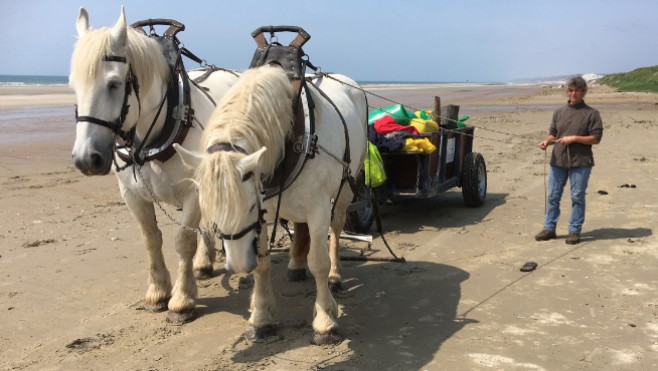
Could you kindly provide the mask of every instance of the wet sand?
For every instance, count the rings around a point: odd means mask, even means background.
[[[429,200],[400,200],[381,209],[387,242],[407,263],[343,261],[344,291],[335,295],[340,308],[339,324],[345,340],[336,346],[310,346],[314,282],[290,283],[286,280],[286,253],[273,253],[273,279],[278,308],[279,336],[256,344],[243,339],[252,281],[249,276],[226,274],[221,258],[215,264],[215,278],[200,282],[196,320],[179,328],[165,324],[166,313],[147,313],[141,303],[147,285],[148,259],[137,226],[121,199],[114,176],[84,177],[73,166],[69,157],[75,134],[73,96],[68,88],[0,88],[0,275],[0,369],[37,370],[103,369],[240,370],[643,370],[658,369],[658,242],[653,232],[658,226],[658,205],[654,190],[658,175],[658,94],[617,92],[606,87],[592,86],[585,100],[601,111],[605,129],[603,142],[594,149],[596,162],[588,191],[587,217],[581,245],[564,244],[570,204],[565,195],[557,240],[537,243],[532,236],[541,229],[544,211],[545,156],[536,145],[545,137],[553,109],[567,102],[563,89],[553,86],[414,85],[410,86],[373,87],[369,102],[373,108],[390,105],[389,99],[420,109],[432,108],[434,95],[442,97],[442,103],[460,105],[460,115],[469,115],[468,124],[475,126],[474,150],[484,155],[488,171],[488,195],[484,207],[465,208],[460,189],[454,189]],[[177,227],[156,209],[163,233],[165,259],[174,276],[177,260],[172,241]],[[365,244],[341,240],[344,256],[357,256]],[[372,246],[375,257],[390,257],[380,238]],[[526,261],[537,261],[538,268],[528,274],[518,270]]]

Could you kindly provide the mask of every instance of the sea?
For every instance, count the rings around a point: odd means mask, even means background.
[[[68,86],[68,76],[46,75],[0,75],[0,86]]]
[[[461,81],[397,81],[375,80],[368,80],[356,81],[361,85],[429,85],[454,84],[500,85],[551,84],[563,83],[568,79],[564,76],[556,76],[554,77],[516,79],[509,82],[483,82]],[[0,75],[0,86],[68,86],[68,76],[50,75]],[[602,77],[605,75],[590,74],[581,75],[588,81],[592,81]]]
[[[0,75],[0,86],[68,86],[68,76],[46,75]],[[375,81],[370,80],[366,81],[356,81],[361,85],[418,85],[443,84],[466,83],[470,82],[422,81],[383,81],[385,80]],[[482,84],[491,84],[496,85],[500,83],[479,83]]]

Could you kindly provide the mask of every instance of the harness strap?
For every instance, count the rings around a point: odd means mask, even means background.
[[[127,63],[127,59],[126,57],[118,56],[113,56],[115,55],[110,56],[106,55],[105,57],[104,55],[103,61],[112,61],[116,62]]]
[[[213,153],[223,151],[229,151],[227,152],[236,151],[244,154],[248,154],[246,150],[243,148],[239,146],[224,142],[219,142],[221,143],[216,143],[207,148],[206,152],[210,154]]]
[[[117,122],[112,122],[100,119],[90,116],[78,116],[77,109],[77,105],[75,105],[75,110],[76,122],[82,122],[80,121],[90,122],[107,128],[111,130],[116,133],[120,132],[122,127],[121,123]]]
[[[186,48],[184,46],[181,50],[182,55],[183,55],[192,60],[202,65],[203,63],[204,65],[204,61],[197,56]]]
[[[173,130],[178,128],[173,137],[161,135],[158,140],[151,147],[157,149],[154,154],[147,156],[145,160],[153,159],[164,162],[171,158],[176,152],[173,147],[173,143],[182,144],[193,122],[194,111],[192,107],[189,79],[183,65],[179,50],[176,64],[172,73],[172,79],[170,88],[168,88],[167,99],[168,103],[165,127],[169,127]],[[178,78],[182,84],[177,83]],[[186,108],[189,112],[183,112]]]
[[[346,122],[342,114],[334,102],[327,96],[325,92],[320,89],[311,81],[310,84],[314,86],[316,90],[320,93],[322,97],[330,103],[337,113],[340,119],[343,126],[345,139],[346,143],[344,152],[343,157],[344,162],[349,165],[351,162],[350,155],[350,151],[349,134]],[[324,74],[320,75],[324,77]]]
[[[252,243],[255,254],[260,257],[269,255],[269,249],[263,256],[259,252],[259,244],[262,227],[265,222],[264,216],[267,211],[261,208],[259,212],[259,218],[253,223],[239,232],[234,234],[226,234],[220,231],[216,225],[213,226],[213,231],[217,236],[223,240],[239,240],[252,230],[256,230],[256,235]],[[246,150],[239,146],[224,142],[216,143],[207,148],[206,152],[210,154],[223,151],[230,152],[239,152],[244,154],[248,154]],[[242,180],[243,182],[249,179],[253,176],[253,172],[249,172],[244,175]]]
[[[144,160],[139,158],[139,155],[143,149],[155,125],[163,107],[167,97],[168,96],[164,95],[154,118],[147,132],[141,142],[139,146],[134,151],[137,155],[137,161],[140,166],[143,166]]]
[[[234,234],[225,234],[217,229],[214,225],[214,229],[216,233],[221,239],[228,240],[237,240],[243,237],[249,232],[254,229],[259,230],[262,224],[261,218],[249,226],[238,233]],[[265,213],[260,213],[263,214]]]
[[[81,122],[88,122],[108,128],[117,135],[127,142],[131,142],[135,131],[130,131],[126,132],[122,130],[123,124],[129,112],[129,107],[128,100],[134,88],[135,93],[139,108],[140,115],[141,113],[141,101],[139,97],[139,85],[137,77],[133,71],[132,66],[129,66],[128,74],[127,74],[125,82],[124,96],[121,113],[117,120],[113,121],[109,121],[90,116],[78,116],[77,106],[76,104],[75,113],[76,123]],[[104,55],[103,61],[124,63],[127,63],[127,58],[123,56],[109,55]]]
[[[222,71],[227,72],[232,74],[236,77],[239,77],[239,75],[236,71],[211,65],[211,66],[207,67],[205,73],[197,77],[192,80],[194,83],[200,83],[204,81],[213,73],[217,71]],[[207,88],[203,88],[206,89],[207,91]]]

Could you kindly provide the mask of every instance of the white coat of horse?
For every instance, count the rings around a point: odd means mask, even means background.
[[[121,133],[127,133],[134,129],[133,145],[139,144],[153,122],[153,127],[148,138],[157,138],[164,125],[167,110],[158,114],[161,103],[165,101],[170,72],[161,47],[150,37],[127,26],[123,7],[117,23],[111,28],[91,29],[87,11],[81,7],[77,20],[78,39],[71,60],[70,85],[75,92],[77,101],[76,137],[72,152],[75,165],[84,175],[103,175],[109,172],[114,162],[120,167],[125,164],[116,154],[116,143]],[[200,276],[212,274],[215,252],[211,238],[199,239],[199,250],[197,254],[197,235],[193,229],[197,227],[201,216],[196,188],[191,180],[194,171],[183,164],[176,153],[166,161],[147,161],[136,173],[132,167],[116,172],[122,197],[138,222],[149,257],[149,278],[145,300],[147,309],[157,311],[169,309],[167,321],[181,323],[192,320],[197,292],[195,274]],[[206,93],[196,84],[190,84],[191,107],[194,113],[194,123],[181,145],[185,148],[198,148],[202,132],[202,124],[208,120],[217,101],[237,79],[237,74],[221,70],[213,73],[200,84]],[[181,225],[191,228],[180,228],[175,238],[175,248],[179,257],[178,277],[173,287],[162,253],[162,235],[156,221],[154,202],[165,203],[182,209]],[[203,73],[198,70],[189,72],[190,79]]]
[[[201,144],[204,149],[217,145],[229,148],[213,152],[193,153],[175,146],[186,162],[198,169],[195,176],[198,187],[203,226],[218,233],[223,240],[226,253],[226,268],[231,272],[253,272],[255,281],[251,302],[250,335],[257,337],[268,336],[273,329],[275,302],[270,279],[271,264],[268,250],[266,220],[273,220],[279,200],[276,196],[264,200],[263,183],[270,178],[283,155],[285,141],[292,128],[294,91],[286,72],[279,67],[267,65],[245,71],[221,101],[207,124]],[[367,105],[365,95],[354,81],[344,76],[331,74],[316,77],[310,87],[311,96],[315,103],[316,131],[318,138],[318,152],[313,159],[308,159],[297,179],[283,192],[280,202],[280,217],[296,223],[307,223],[310,240],[310,250],[308,254],[308,267],[316,282],[317,295],[313,311],[314,344],[332,343],[338,340],[337,306],[328,284],[330,261],[327,246],[327,235],[330,227],[335,238],[339,235],[344,223],[346,209],[352,198],[348,183],[344,184],[334,210],[335,216],[332,221],[332,203],[338,195],[345,168],[342,160],[347,141],[345,131],[349,135],[350,172],[355,175],[361,168],[365,154]],[[318,90],[324,91],[325,98]]]

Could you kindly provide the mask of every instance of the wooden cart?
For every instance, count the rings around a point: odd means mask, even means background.
[[[431,154],[398,152],[394,153],[381,153],[388,181],[381,187],[388,187],[386,191],[394,200],[408,198],[430,198],[455,187],[461,187],[465,204],[470,207],[479,207],[485,203],[487,188],[487,175],[484,157],[479,153],[473,152],[474,126],[456,127],[459,106],[447,106],[445,111],[440,111],[440,99],[435,97],[435,112],[443,112],[439,118],[443,118],[443,122],[438,132],[425,133],[421,135],[428,138],[438,149]],[[370,202],[374,196],[372,190],[365,187],[362,176],[357,180],[360,185],[359,194],[348,210],[348,221],[345,228],[349,231],[359,233],[368,233],[374,219],[374,210]]]

